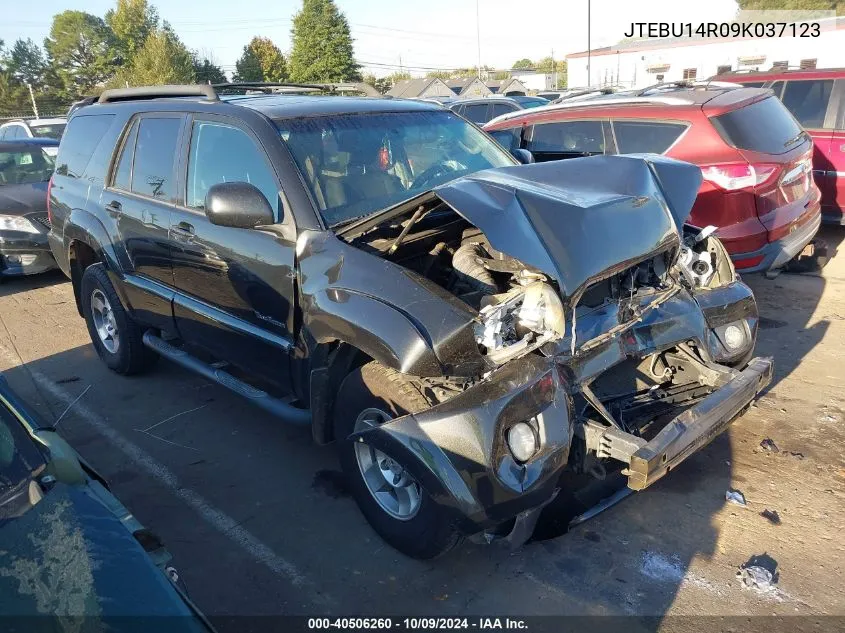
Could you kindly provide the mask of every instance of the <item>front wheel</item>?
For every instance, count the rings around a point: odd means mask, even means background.
[[[342,384],[336,400],[334,416],[334,429],[341,466],[349,483],[350,490],[366,519],[377,533],[394,548],[413,558],[430,559],[446,553],[461,541],[461,537],[444,508],[437,504],[420,484],[398,460],[362,442],[348,440],[350,434],[383,424],[396,417],[425,410],[430,405],[409,378],[376,362],[372,362],[351,372]]]

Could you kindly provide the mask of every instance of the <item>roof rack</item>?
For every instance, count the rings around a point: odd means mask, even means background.
[[[105,90],[99,97],[98,103],[109,103],[125,101],[173,97],[204,97],[210,101],[218,101],[219,97],[213,87],[207,84],[198,84],[196,85],[167,85],[112,89]]]
[[[298,90],[319,91],[325,90],[324,86],[316,84],[305,84],[282,82],[227,82],[223,83],[213,84],[209,86],[215,90],[230,90],[234,89],[253,90],[270,91],[276,88],[294,88]]]
[[[598,88],[591,88],[575,91],[569,94],[563,95],[554,100],[554,103],[560,103],[567,100],[596,93],[606,95],[615,93],[617,89],[609,87],[602,87]]]

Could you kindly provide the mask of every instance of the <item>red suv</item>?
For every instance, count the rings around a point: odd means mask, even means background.
[[[811,176],[812,140],[770,90],[749,88],[728,84],[693,86],[685,84],[664,84],[634,92],[607,95],[503,115],[483,127],[509,149],[529,149],[538,162],[598,154],[658,153],[700,165],[704,179],[689,221],[699,227],[713,224],[740,272],[758,272],[781,267],[810,242],[820,226],[820,193]]]
[[[750,87],[764,87],[772,89],[799,122],[809,133],[814,140],[813,171],[815,180],[822,193],[822,207],[823,221],[838,224],[845,223],[843,216],[845,209],[845,69],[803,70],[773,70],[763,72],[731,73],[715,78],[738,83]]]

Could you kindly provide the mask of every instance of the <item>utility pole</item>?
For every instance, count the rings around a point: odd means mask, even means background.
[[[557,89],[557,73],[556,64],[554,58],[554,52],[553,47],[551,51],[552,75],[552,83],[553,85],[548,88],[553,89]]]
[[[39,114],[32,87],[30,83],[27,82],[27,86],[28,88],[32,106],[36,119],[40,119]]]
[[[588,78],[587,87],[591,87],[591,49],[590,26],[590,10],[591,0],[587,0],[588,7],[587,8],[587,37],[588,41],[587,62],[587,74]]]
[[[480,36],[480,19],[479,0],[476,0],[477,26],[477,42],[478,64],[478,78],[481,79],[481,59]]]

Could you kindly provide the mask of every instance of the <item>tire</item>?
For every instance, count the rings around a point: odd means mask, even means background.
[[[159,357],[142,343],[142,330],[124,309],[120,300],[110,281],[103,264],[93,264],[84,271],[80,284],[80,293],[82,310],[92,342],[99,356],[108,367],[119,374],[126,375],[138,374],[150,368]],[[98,330],[98,322],[112,328],[114,333],[110,344],[109,340],[102,338]],[[104,306],[110,314],[110,318],[104,317]]]
[[[396,518],[377,501],[365,481],[356,451],[369,451],[365,444],[353,442],[346,438],[354,431],[359,417],[369,409],[383,411],[391,418],[428,409],[430,405],[409,378],[376,362],[372,362],[351,372],[341,384],[334,410],[334,431],[340,463],[352,494],[370,525],[392,547],[412,558],[431,559],[446,553],[463,539],[443,507],[437,504],[423,488],[414,481],[419,500],[416,512],[404,519]]]

